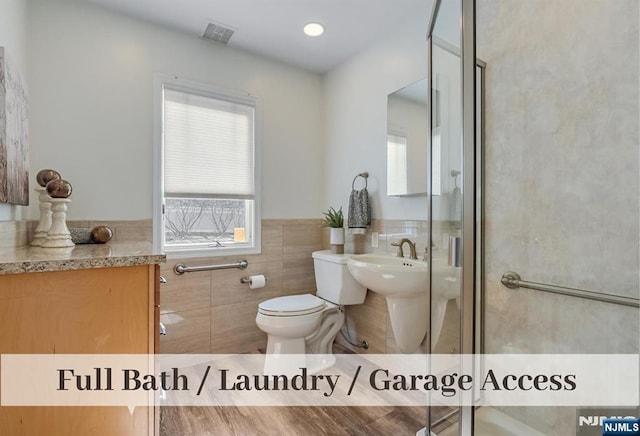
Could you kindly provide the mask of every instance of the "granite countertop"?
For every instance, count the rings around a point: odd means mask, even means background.
[[[67,248],[61,248],[21,247],[0,249],[0,275],[53,271],[146,265],[166,262],[166,255],[154,252],[152,245],[147,242],[136,242],[126,243],[112,242],[105,244],[85,244]]]

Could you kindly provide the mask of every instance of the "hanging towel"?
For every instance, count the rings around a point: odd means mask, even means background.
[[[352,184],[352,190],[349,201],[348,222],[348,226],[351,234],[364,234],[371,221],[371,211],[365,177],[365,187],[359,191],[354,188],[355,178]]]

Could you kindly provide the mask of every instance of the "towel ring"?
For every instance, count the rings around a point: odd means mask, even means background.
[[[451,170],[450,174],[454,179],[454,188],[459,188],[458,183],[458,178],[461,174],[461,171],[457,170]]]
[[[355,190],[355,183],[358,178],[358,177],[362,177],[364,179],[365,183],[365,185],[363,189],[367,189],[368,183],[368,172],[363,172],[358,174],[354,177],[354,178],[352,182],[352,190]]]

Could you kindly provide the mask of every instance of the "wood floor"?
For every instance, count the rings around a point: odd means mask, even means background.
[[[286,436],[413,436],[427,424],[427,407],[241,407],[227,406],[195,407],[191,406],[171,407],[161,407],[160,418],[160,436],[269,436],[273,435]],[[447,407],[431,407],[432,422],[436,422],[439,418],[451,413],[454,409]],[[434,430],[438,431],[455,423],[456,416],[442,421]],[[335,343],[333,352],[342,353],[352,353]],[[255,350],[262,354],[265,350]]]
[[[192,435],[197,436],[256,436],[260,435],[305,436],[412,436],[426,424],[426,408],[422,407],[163,407],[161,411],[160,436]]]

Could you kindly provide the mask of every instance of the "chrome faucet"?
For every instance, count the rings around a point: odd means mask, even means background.
[[[410,240],[406,238],[404,238],[399,241],[394,243],[391,243],[392,246],[394,246],[398,247],[397,253],[397,257],[401,257],[400,258],[404,257],[403,246],[406,242],[407,243],[409,244],[410,252],[410,259],[415,260],[417,260],[417,256],[415,243],[414,243]]]

